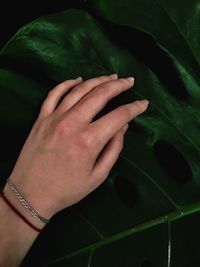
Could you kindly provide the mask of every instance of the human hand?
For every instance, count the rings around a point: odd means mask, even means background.
[[[130,121],[147,109],[148,104],[138,100],[128,104],[123,105],[111,111],[97,120],[92,122],[93,117],[102,110],[106,103],[114,97],[132,87],[134,82],[133,79],[119,78],[115,75],[97,77],[84,81],[80,79],[72,80],[67,80],[53,88],[48,94],[42,105],[37,119],[21,151],[17,161],[11,174],[10,179],[16,186],[19,191],[37,212],[46,218],[49,218],[59,211],[76,203],[98,187],[108,176],[111,169],[118,158],[123,146],[125,129]],[[72,88],[72,89],[59,104],[59,99]]]

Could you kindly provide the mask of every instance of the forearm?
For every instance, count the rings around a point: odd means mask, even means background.
[[[33,229],[28,225],[18,216],[14,212],[0,196],[0,219],[1,217],[0,224],[0,267],[15,267],[19,266],[25,256],[35,240],[40,233]],[[21,204],[7,185],[6,185],[3,191],[5,195],[17,210],[23,215],[35,226],[41,229],[45,226],[41,223],[36,221]]]

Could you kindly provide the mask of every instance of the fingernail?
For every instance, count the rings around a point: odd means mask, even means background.
[[[131,77],[126,78],[131,82],[134,83],[134,79],[135,78]]]
[[[74,80],[82,80],[82,77],[79,76],[79,77]]]
[[[119,77],[118,76],[115,72],[114,74],[109,75],[110,77],[114,79]]]
[[[127,130],[129,126],[129,124],[126,124],[122,129],[122,132],[124,135]]]
[[[149,101],[145,99],[140,101],[143,105],[147,106],[149,103]]]

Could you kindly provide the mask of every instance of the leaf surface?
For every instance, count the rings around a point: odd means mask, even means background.
[[[31,125],[39,112],[39,108],[47,93],[54,85],[64,80],[81,76],[85,79],[92,77],[116,72],[121,77],[134,76],[136,83],[133,88],[111,100],[94,119],[97,119],[118,106],[140,99],[148,99],[150,103],[147,111],[130,122],[129,130],[126,134],[123,150],[105,182],[80,202],[54,216],[50,225],[46,227],[23,262],[22,266],[92,267],[109,266],[121,267],[127,266],[150,267],[199,266],[200,262],[198,243],[199,233],[198,228],[200,204],[199,192],[200,188],[199,145],[200,113],[198,27],[197,22],[198,16],[189,4],[183,3],[188,10],[173,11],[172,2],[158,1],[99,1],[88,1],[97,9],[99,13],[117,25],[126,25],[147,33],[153,37],[158,45],[172,61],[189,97],[181,100],[173,95],[168,84],[164,84],[157,75],[142,62],[133,51],[120,45],[109,36],[98,21],[91,15],[85,11],[73,9],[40,18],[22,27],[3,49],[0,58],[1,67],[0,71],[1,119],[3,126],[1,132],[1,142],[8,142],[12,136],[12,144],[17,144],[19,138],[31,129]],[[1,160],[6,172],[11,158],[9,153],[4,153]],[[193,34],[188,23],[193,27]],[[10,153],[14,147],[10,146]],[[197,26],[195,31],[193,25]]]

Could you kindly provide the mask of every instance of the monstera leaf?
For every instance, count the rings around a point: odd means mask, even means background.
[[[120,105],[139,99],[149,99],[149,108],[131,122],[125,137],[124,148],[105,182],[80,202],[56,214],[38,238],[24,260],[22,266],[69,267],[134,267],[195,267],[200,266],[199,224],[200,220],[200,157],[199,148],[200,112],[199,41],[199,1],[154,1],[134,0],[112,1],[98,0],[89,2],[92,8],[90,12],[74,9],[42,17],[29,23],[19,30],[3,49],[0,56],[1,67],[0,71],[1,119],[1,145],[6,147],[1,156],[1,175],[8,173],[39,111],[40,106],[49,90],[56,84],[66,79],[81,76],[85,79],[96,76],[117,73],[120,77],[135,76],[135,86],[110,101],[94,120]],[[176,78],[179,82],[181,88],[171,88],[172,83],[166,82],[138,56],[138,52],[131,49],[129,43],[137,36],[139,31],[152,39],[157,50],[163,53],[173,66]],[[131,30],[122,45],[105,26],[101,17],[110,21],[110,29],[116,32],[123,24]],[[183,97],[177,97],[176,90],[184,90]],[[161,59],[160,68],[164,67]]]

